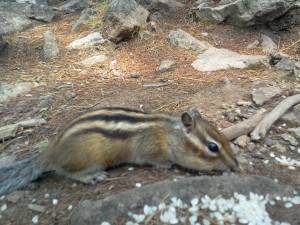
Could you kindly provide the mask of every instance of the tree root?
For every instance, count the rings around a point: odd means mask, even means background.
[[[300,103],[300,93],[296,95],[292,96],[285,99],[278,104],[270,113],[266,115],[262,121],[258,124],[252,132],[251,135],[251,139],[254,140],[259,140],[265,137],[266,134],[274,122],[275,122],[291,107],[299,103]]]
[[[228,140],[232,140],[242,135],[245,135],[251,132],[259,122],[263,119],[263,115],[266,110],[262,109],[257,112],[257,113],[246,120],[243,121],[239,123],[229,127],[222,130],[222,132],[226,137]]]

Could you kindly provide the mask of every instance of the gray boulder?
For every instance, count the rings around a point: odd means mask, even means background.
[[[51,22],[56,15],[48,6],[42,5],[24,3],[10,2],[0,2],[0,35],[2,35],[22,30],[29,27],[32,23],[32,19],[44,22]]]
[[[17,3],[28,3],[32,4],[41,5],[48,6],[47,0],[16,0]]]
[[[112,0],[107,11],[106,12],[103,18],[106,24],[106,31],[109,38],[113,42],[117,43],[125,39],[129,38],[138,31],[140,27],[146,26],[146,22],[149,15],[149,11],[144,8],[133,0],[129,0],[125,1],[121,0]]]
[[[21,16],[11,12],[0,11],[0,35],[3,35],[8,34],[14,32],[23,30],[31,26],[32,22],[28,19],[23,16]],[[0,9],[1,11],[1,7]]]
[[[159,12],[163,14],[166,14],[170,12],[176,12],[176,10],[184,5],[174,0],[135,0],[137,3],[141,5],[151,13],[151,14],[155,12]]]
[[[205,19],[211,22],[216,23],[226,22],[225,23],[240,27],[245,27],[253,25],[262,24],[272,21],[277,18],[283,15],[291,9],[295,8],[300,7],[299,0],[221,0],[218,4],[213,0],[199,0],[192,6],[192,11],[197,19]]]
[[[209,44],[210,43],[204,41],[200,41],[188,33],[181,29],[177,29],[176,31],[174,30],[170,32],[167,38],[167,39],[171,44],[173,47],[177,48],[181,48],[183,49],[196,51],[200,53],[202,53],[208,49],[209,48],[213,46]]]
[[[264,221],[255,222],[251,224],[276,224],[275,221],[285,222],[296,225],[299,220],[299,209],[300,211],[299,195],[291,194],[295,191],[291,186],[275,183],[272,179],[259,176],[241,176],[233,175],[231,176],[218,176],[214,177],[204,176],[182,179],[175,182],[169,181],[165,181],[126,191],[108,197],[102,200],[96,201],[85,200],[78,205],[71,218],[71,225],[77,225],[100,224],[105,221],[110,224],[118,224],[122,220],[121,224],[125,224],[125,221],[130,219],[131,214],[136,214],[136,221],[141,214],[146,221],[152,218],[152,214],[149,215],[147,209],[152,206],[157,206],[164,202],[166,205],[173,202],[173,209],[180,208],[183,213],[190,215],[190,212],[208,212],[206,213],[199,213],[199,219],[204,215],[216,222],[221,221],[223,222],[226,216],[218,219],[213,217],[214,212],[219,212],[220,215],[227,211],[228,207],[240,208],[240,211],[248,215],[248,212],[257,214],[267,219],[271,223],[264,223]],[[214,207],[214,199],[219,199],[222,204],[231,198],[231,206],[228,205],[220,207]],[[184,211],[183,204],[192,205],[198,205],[199,207]],[[155,213],[161,215],[165,212],[164,207],[160,206]],[[290,201],[294,202],[293,207],[287,209],[283,205]],[[156,220],[156,223],[149,222],[149,224],[167,224]],[[232,221],[227,224],[241,224],[234,221]],[[256,220],[256,216],[248,217],[251,220]],[[170,224],[191,224],[189,223],[167,223]],[[241,198],[237,201],[233,200],[238,196]],[[209,208],[203,211],[202,207]],[[265,205],[261,200],[268,203]],[[234,218],[241,221],[241,218]],[[241,206],[236,202],[240,202]],[[148,217],[144,217],[146,213]],[[250,220],[246,222],[250,224]]]
[[[62,10],[68,13],[74,13],[84,9],[87,8],[88,4],[86,0],[67,0],[60,4],[56,7],[58,10]]]
[[[71,30],[72,32],[76,31],[79,27],[85,23],[85,22],[90,20],[92,16],[96,14],[97,12],[97,10],[91,8],[87,8],[83,10],[82,10],[80,18],[74,23]]]

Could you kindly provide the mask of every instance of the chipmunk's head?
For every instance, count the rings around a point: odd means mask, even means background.
[[[198,162],[191,163],[191,168],[199,171],[218,170],[222,170],[222,171],[230,169],[235,171],[239,170],[239,165],[237,160],[232,150],[228,140],[226,138],[217,128],[201,117],[200,113],[196,109],[192,109],[188,112],[184,112],[181,116],[181,119],[187,139],[186,140],[186,150],[193,154],[197,155]]]

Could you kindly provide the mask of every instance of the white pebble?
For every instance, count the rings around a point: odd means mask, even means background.
[[[269,162],[269,160],[264,160],[264,162],[263,160],[264,164],[268,164]]]
[[[71,206],[70,204],[67,209],[69,211],[71,211],[73,208],[72,204]]]
[[[129,171],[133,171],[134,169],[134,167],[129,167],[128,169]]]
[[[2,205],[0,209],[1,211],[5,211],[7,208],[7,204],[3,204],[5,205]]]
[[[275,156],[276,155],[272,152],[269,154],[271,155],[269,156],[274,158]]]
[[[191,201],[191,205],[194,206],[198,204],[199,203],[199,199],[197,198],[193,198]]]
[[[293,166],[288,166],[288,169],[293,170],[297,169]]]
[[[36,215],[32,217],[32,222],[35,224],[39,222],[39,217],[40,216]]]
[[[5,195],[2,195],[0,198],[0,200],[4,200],[5,199]],[[300,150],[300,149],[299,148],[299,150]]]
[[[300,203],[300,196],[295,196],[295,197],[291,199],[291,201],[294,205],[295,204],[299,205]]]
[[[58,204],[58,200],[57,199],[53,199],[52,201],[53,205],[57,205]]]
[[[293,204],[289,202],[285,204],[286,209],[287,208],[291,208],[293,205]]]
[[[144,221],[145,219],[145,215],[141,214],[134,214],[133,213],[132,218],[134,218],[137,223],[140,223]]]
[[[50,194],[49,193],[45,193],[44,198],[49,198],[50,196]]]
[[[136,183],[135,186],[139,188],[143,185],[140,183]]]
[[[109,223],[105,221],[106,222],[102,222],[101,225],[110,225],[110,223]]]

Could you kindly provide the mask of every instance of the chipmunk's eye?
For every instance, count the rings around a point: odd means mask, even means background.
[[[212,142],[208,142],[207,144],[207,148],[212,152],[214,153],[218,153],[219,152],[219,148],[218,145]]]

